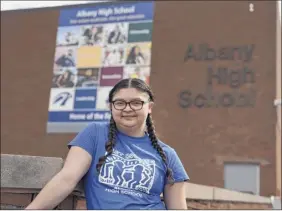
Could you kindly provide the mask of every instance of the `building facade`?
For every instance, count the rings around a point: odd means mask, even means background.
[[[276,97],[276,3],[263,1],[251,4],[247,2],[161,2],[155,2],[153,26],[150,83],[156,95],[156,101],[153,116],[160,139],[174,148],[181,159],[193,183],[222,187],[267,196],[276,195],[276,143],[275,126],[277,118],[276,109],[273,102]],[[59,15],[62,8],[71,8],[79,6],[69,6],[46,9],[38,9],[1,12],[1,149],[1,153],[59,157],[65,157],[68,151],[67,144],[77,134],[73,133],[46,133],[46,126],[48,119],[48,108]]]

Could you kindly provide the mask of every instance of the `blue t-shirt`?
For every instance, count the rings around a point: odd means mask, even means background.
[[[101,169],[99,174],[97,173],[96,166],[98,159],[106,153],[105,147],[108,137],[108,130],[109,124],[103,123],[91,123],[70,142],[68,146],[77,146],[82,148],[88,152],[92,157],[92,162],[90,167],[84,178],[84,186],[87,208],[88,209],[166,209],[164,204],[161,200],[160,196],[164,189],[165,184],[167,184],[166,176],[166,168],[164,163],[157,151],[153,147],[147,134],[142,137],[131,137],[118,131],[116,138],[116,144],[112,155],[108,157]],[[160,147],[162,147],[167,157],[169,167],[172,169],[175,182],[180,182],[188,180],[189,178],[175,150],[159,140]]]

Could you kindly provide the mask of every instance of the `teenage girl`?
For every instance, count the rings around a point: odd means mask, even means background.
[[[65,199],[73,190],[79,181],[83,178],[87,209],[117,209],[141,209],[145,210],[150,209],[187,209],[185,194],[185,183],[189,178],[175,150],[162,142],[157,138],[151,115],[154,102],[154,97],[151,89],[144,81],[135,78],[133,79],[124,79],[115,85],[109,94],[109,98],[110,108],[112,116],[109,123],[91,123],[71,141],[68,145],[70,149],[63,168],[41,191],[35,199],[26,209],[52,209]],[[164,197],[164,202],[162,202],[161,197],[162,192]]]

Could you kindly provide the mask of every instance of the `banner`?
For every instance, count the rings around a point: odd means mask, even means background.
[[[126,3],[105,3],[85,8],[81,7],[61,10],[57,34],[53,73],[52,84],[49,102],[49,115],[47,127],[47,132],[53,133],[54,132],[78,132],[86,126],[89,122],[96,121],[109,121],[111,116],[108,105],[108,96],[109,92],[116,83],[124,78],[139,78],[149,83],[151,56],[152,24],[153,20],[154,6],[153,2],[130,2]]]

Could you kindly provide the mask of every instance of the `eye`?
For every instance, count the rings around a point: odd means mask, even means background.
[[[131,104],[133,105],[137,105],[137,106],[142,104],[142,101],[132,101]]]
[[[116,101],[115,104],[118,105],[124,105],[126,103],[122,101]]]

